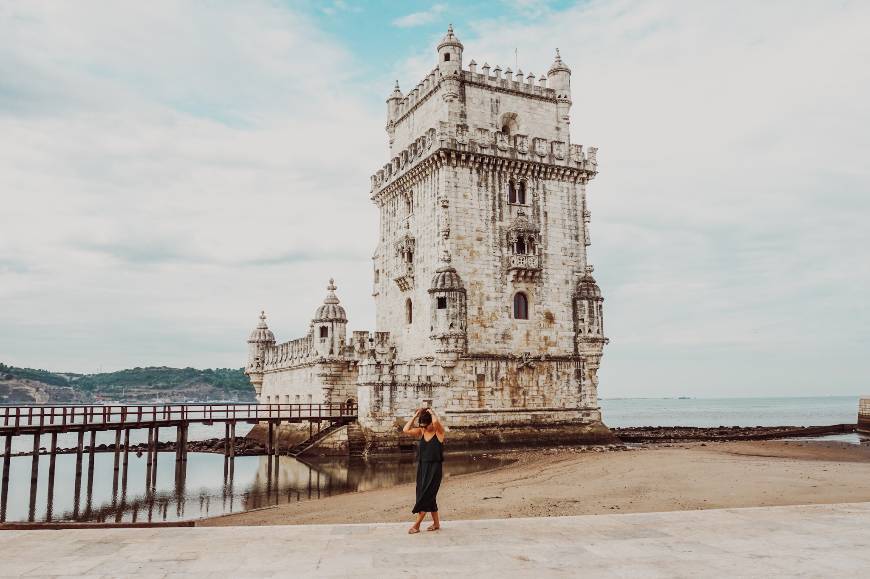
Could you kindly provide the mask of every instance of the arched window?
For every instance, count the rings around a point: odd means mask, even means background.
[[[517,292],[514,297],[514,302],[513,306],[514,310],[514,319],[521,319],[525,320],[528,319],[528,299],[525,293],[521,292]]]
[[[450,53],[445,53],[444,56],[444,61],[446,62],[450,61]]]
[[[526,181],[520,181],[519,183],[517,195],[517,202],[520,204],[526,204]]]
[[[510,136],[510,126],[507,124],[506,124],[502,127],[501,131],[504,135],[509,136]]]
[[[517,240],[515,247],[515,253],[519,255],[523,255],[527,253],[525,240],[521,235]]]
[[[513,204],[517,202],[517,193],[515,184],[513,180],[510,180],[509,183],[508,191],[509,203]]]
[[[319,332],[320,338],[327,338],[328,336],[328,327],[326,326],[321,326]]]
[[[406,312],[406,323],[411,325],[413,318],[413,306],[410,298],[406,300],[405,308]]]

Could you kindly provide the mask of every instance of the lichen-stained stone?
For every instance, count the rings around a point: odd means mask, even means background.
[[[308,403],[356,401],[369,452],[389,452],[399,448],[398,428],[420,405],[436,408],[450,429],[451,444],[472,447],[497,443],[600,442],[612,436],[601,422],[596,378],[604,347],[603,298],[587,259],[590,216],[586,187],[598,172],[597,148],[573,144],[569,130],[571,105],[570,69],[558,55],[540,81],[485,64],[479,73],[475,62],[463,69],[463,46],[451,28],[437,47],[437,66],[405,96],[397,83],[387,101],[388,160],[370,179],[370,197],[379,210],[380,231],[373,257],[373,286],[377,331],[346,334],[347,318],[330,280],[328,294],[304,337],[277,345],[263,318],[250,337],[247,370],[261,402]]]

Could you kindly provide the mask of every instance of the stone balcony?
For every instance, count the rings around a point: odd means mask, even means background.
[[[393,279],[401,292],[407,291],[414,287],[414,267],[413,263],[405,263],[402,267],[398,276]]]
[[[541,259],[539,255],[523,254],[518,254],[509,256],[508,272],[512,275],[513,281],[538,281],[541,271]]]

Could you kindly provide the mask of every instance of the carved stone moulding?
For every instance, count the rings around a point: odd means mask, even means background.
[[[405,274],[394,278],[394,280],[398,287],[400,291],[404,292],[409,290],[414,287],[414,274]]]
[[[517,134],[515,137],[515,146],[518,153],[525,155],[529,153],[529,147],[528,136],[526,135]]]

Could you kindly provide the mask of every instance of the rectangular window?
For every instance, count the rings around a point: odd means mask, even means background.
[[[436,304],[437,309],[446,309],[447,307],[447,298],[445,297],[437,297]]]

